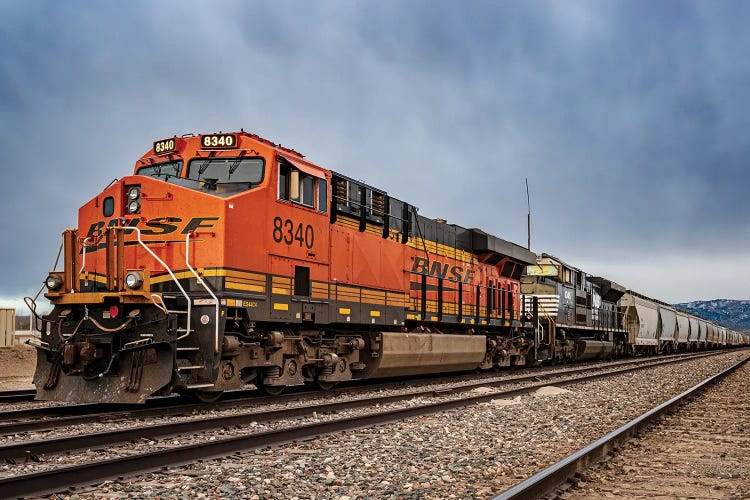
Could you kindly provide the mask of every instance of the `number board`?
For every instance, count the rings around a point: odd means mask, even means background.
[[[176,152],[177,150],[177,140],[174,138],[167,139],[161,140],[153,142],[153,147],[154,153],[158,155]]]
[[[231,149],[237,147],[237,138],[235,134],[211,134],[207,135],[201,135],[201,145],[203,149]]]

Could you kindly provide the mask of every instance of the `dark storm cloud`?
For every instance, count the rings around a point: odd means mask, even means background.
[[[514,241],[525,242],[525,177],[529,177],[534,215],[533,246],[620,281],[666,300],[739,296],[745,291],[727,285],[730,267],[722,274],[706,258],[735,263],[748,248],[748,115],[747,4],[740,2],[380,2],[156,3],[1,3],[0,124],[4,161],[0,197],[4,217],[0,256],[5,265],[0,299],[31,292],[47,273],[64,227],[75,225],[77,207],[115,178],[126,174],[154,139],[174,134],[245,128],[299,150],[319,164],[365,180],[421,207],[422,213],[467,226],[477,226]]]

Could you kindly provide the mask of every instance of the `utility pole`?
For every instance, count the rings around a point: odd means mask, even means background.
[[[528,178],[526,178],[527,207],[528,209],[527,218],[527,223],[528,249],[530,252],[531,246],[531,219],[530,202],[528,182]]]

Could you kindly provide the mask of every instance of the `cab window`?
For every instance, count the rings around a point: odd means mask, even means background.
[[[320,212],[327,212],[327,184],[326,180],[322,179],[318,179],[318,205],[317,207]]]
[[[195,159],[191,160],[189,164],[187,177],[197,181],[212,181],[217,184],[258,184],[263,180],[264,162],[262,158],[222,158],[213,158]]]
[[[141,175],[153,177],[168,181],[169,178],[180,177],[183,164],[181,160],[179,161],[173,161],[152,165],[142,167],[137,170],[137,175]]]
[[[263,158],[255,157],[215,157],[211,158],[195,158],[189,162],[186,177],[172,182],[220,197],[228,197],[255,188],[263,181],[265,162]]]
[[[279,163],[278,199],[293,202],[311,208],[316,208],[322,212],[327,212],[327,183],[324,179],[320,179],[300,171],[292,166],[285,163]]]

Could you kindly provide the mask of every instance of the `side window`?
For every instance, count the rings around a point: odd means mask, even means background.
[[[103,216],[106,217],[111,217],[114,213],[114,201],[113,197],[106,197],[103,202]]]
[[[299,195],[297,199],[292,201],[296,201],[308,207],[314,207],[314,177],[299,172]]]
[[[327,184],[326,180],[322,179],[318,179],[317,184],[318,182],[318,203],[317,207],[319,212],[327,212]]]
[[[282,163],[279,166],[278,195],[278,199],[294,202],[311,208],[315,208],[316,198],[316,186],[318,190],[317,193],[318,211],[327,212],[327,184],[325,180],[318,179],[295,168],[286,164]]]
[[[279,168],[278,198],[278,199],[283,200],[289,200],[289,180],[290,168],[286,165],[280,163]]]

